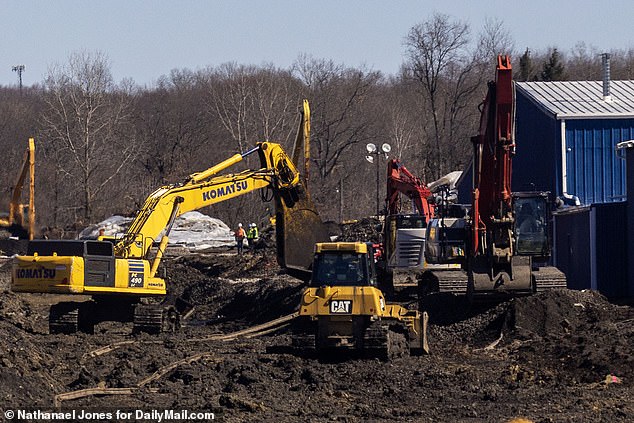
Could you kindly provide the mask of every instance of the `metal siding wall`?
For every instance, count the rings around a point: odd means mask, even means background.
[[[620,298],[628,295],[627,265],[628,259],[627,251],[626,206],[625,202],[598,204],[594,207],[596,211],[596,226],[597,275],[598,291],[610,298]]]
[[[616,143],[631,139],[634,132],[634,119],[602,119],[583,120],[566,120],[566,156],[568,193],[578,196],[583,204],[602,203],[621,201],[625,198],[626,191],[625,162],[615,155]]]
[[[552,116],[547,114],[536,106],[519,91],[517,91],[516,104],[516,154],[513,161],[512,191],[520,191],[535,190],[552,192],[556,195],[560,195],[559,182],[561,170],[560,159],[560,144],[559,122]]]
[[[556,239],[554,239],[556,256],[555,259],[558,268],[566,274],[568,288],[578,290],[591,288],[590,214],[590,208],[585,208],[571,213],[563,213],[554,215]]]

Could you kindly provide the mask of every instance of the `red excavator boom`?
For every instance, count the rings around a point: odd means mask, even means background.
[[[495,81],[489,82],[487,96],[483,103],[479,131],[472,139],[474,146],[474,173],[475,179],[472,208],[473,224],[472,254],[482,253],[482,241],[488,229],[496,234],[496,244],[508,252],[512,247],[510,232],[506,230],[497,231],[496,226],[509,226],[512,222],[511,163],[515,153],[514,130],[514,95],[511,64],[508,56],[498,56]]]
[[[399,213],[399,206],[398,197],[400,192],[412,200],[416,209],[415,213],[421,215],[425,216],[426,223],[433,217],[434,213],[433,205],[428,202],[428,198],[431,196],[431,192],[421,180],[408,171],[402,163],[397,159],[392,159],[388,161],[387,176],[387,201],[388,215],[394,215]]]

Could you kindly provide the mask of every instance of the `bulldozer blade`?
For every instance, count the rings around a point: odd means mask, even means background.
[[[285,268],[294,276],[306,281],[310,278],[315,244],[319,242],[326,242],[330,240],[326,225],[322,221],[304,187],[300,184],[289,190],[285,191],[276,197],[276,229],[277,255],[278,263]]]

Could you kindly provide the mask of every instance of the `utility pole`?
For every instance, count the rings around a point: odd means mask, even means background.
[[[18,73],[19,86],[20,96],[22,93],[22,73],[23,73],[25,69],[25,65],[20,64],[22,65],[17,65],[12,67],[12,70]]]

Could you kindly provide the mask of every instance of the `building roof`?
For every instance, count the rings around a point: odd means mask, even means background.
[[[615,118],[634,118],[634,80],[624,80],[620,81],[610,81],[610,93],[611,101],[603,100],[603,81],[563,81],[541,82],[516,82],[517,91],[523,94],[544,111],[553,115],[557,119]]]

